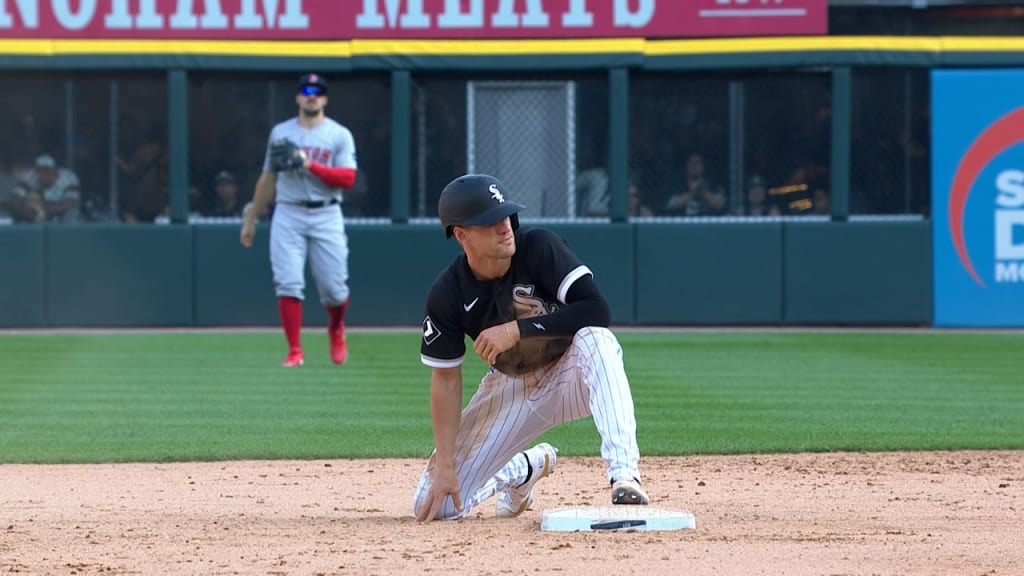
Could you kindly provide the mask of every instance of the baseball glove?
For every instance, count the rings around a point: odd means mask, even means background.
[[[286,139],[279,139],[270,143],[270,167],[275,172],[289,171],[298,169],[303,166],[305,159],[305,155],[299,146],[290,140]]]

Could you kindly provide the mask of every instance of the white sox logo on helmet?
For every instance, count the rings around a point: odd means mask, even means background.
[[[488,189],[491,194],[491,198],[497,200],[499,204],[505,202],[503,195],[500,191],[495,184],[490,184]]]

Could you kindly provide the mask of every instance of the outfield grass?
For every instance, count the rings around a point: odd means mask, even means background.
[[[343,368],[330,365],[322,332],[304,332],[307,365],[296,370],[276,367],[283,354],[282,337],[276,333],[30,333],[0,335],[0,462],[164,461],[299,458],[426,457],[433,446],[429,412],[429,369],[419,362],[419,332],[351,332],[349,361]],[[619,335],[634,392],[643,455],[855,450],[1024,449],[1024,376],[1015,361],[1024,344],[1023,334],[938,332],[644,332],[620,330]],[[599,439],[590,419],[564,425],[544,435],[566,455],[598,455]],[[466,362],[466,400],[471,395],[485,367],[475,356]]]

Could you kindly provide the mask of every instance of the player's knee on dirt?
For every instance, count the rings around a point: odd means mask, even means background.
[[[433,520],[455,520],[465,515],[468,510],[464,508],[463,512],[459,512],[452,503],[450,497],[448,497],[438,511]],[[425,512],[425,508],[430,505],[426,497],[429,492],[423,491],[417,491],[413,504],[413,514],[415,518],[419,518],[421,513]]]

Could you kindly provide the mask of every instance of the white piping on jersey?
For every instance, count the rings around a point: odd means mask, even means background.
[[[592,271],[585,265],[581,265],[568,273],[562,281],[558,288],[557,300],[565,305],[567,294],[573,283],[580,278],[588,274],[593,276]]]
[[[427,356],[428,355],[421,354],[421,362],[426,365],[436,368],[454,368],[462,365],[464,360],[464,355],[454,359],[440,359]]]

